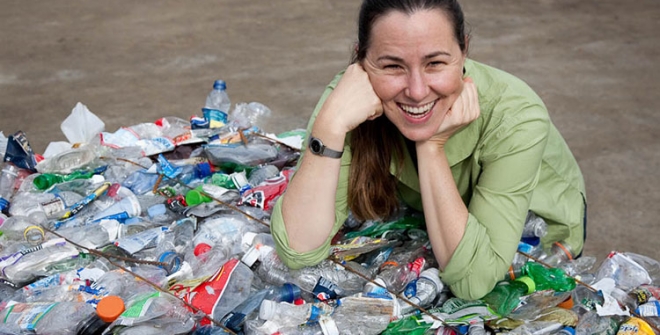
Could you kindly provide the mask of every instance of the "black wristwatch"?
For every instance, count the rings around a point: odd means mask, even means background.
[[[341,158],[344,151],[337,151],[327,148],[320,139],[314,137],[310,137],[308,146],[311,152],[316,155],[328,157],[333,158]]]

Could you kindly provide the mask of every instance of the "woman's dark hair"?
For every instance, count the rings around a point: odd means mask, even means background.
[[[366,121],[351,132],[351,138],[352,158],[350,172],[348,199],[351,210],[356,218],[361,220],[372,219],[386,219],[395,213],[399,207],[399,202],[397,190],[397,179],[390,174],[390,165],[393,158],[397,165],[397,175],[403,166],[405,143],[398,134],[396,127],[386,117],[380,117],[372,121]],[[377,20],[393,11],[397,11],[408,14],[421,10],[441,10],[452,24],[454,29],[453,34],[462,52],[467,53],[467,37],[462,9],[456,0],[365,0],[362,4],[359,15],[358,24],[358,42],[353,58],[353,62],[359,62],[364,60],[371,42],[372,28]]]

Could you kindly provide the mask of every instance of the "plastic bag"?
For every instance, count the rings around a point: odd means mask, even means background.
[[[647,284],[651,284],[653,280],[645,268],[636,261],[636,259],[641,259],[640,255],[629,256],[630,253],[612,252],[605,261],[601,264],[596,276],[596,282],[604,278],[612,278],[615,282],[616,286],[624,291],[628,291],[641,285]]]
[[[62,122],[60,127],[69,142],[73,144],[78,143],[87,143],[98,134],[104,131],[105,125],[103,121],[89,110],[84,104],[78,102],[68,117]]]

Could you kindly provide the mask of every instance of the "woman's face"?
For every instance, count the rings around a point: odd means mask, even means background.
[[[431,138],[439,128],[453,103],[462,91],[463,85],[463,67],[465,56],[454,37],[452,25],[442,10],[419,10],[409,15],[398,11],[393,11],[375,21],[372,30],[370,45],[362,64],[368,74],[375,92],[382,101],[385,116],[393,123],[406,138],[413,141],[422,141]]]

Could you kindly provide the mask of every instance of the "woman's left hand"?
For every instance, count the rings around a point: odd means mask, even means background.
[[[435,134],[430,140],[443,146],[452,135],[478,118],[480,114],[480,107],[478,97],[477,88],[472,79],[467,76],[464,80],[463,90],[449,110],[442,123]]]

